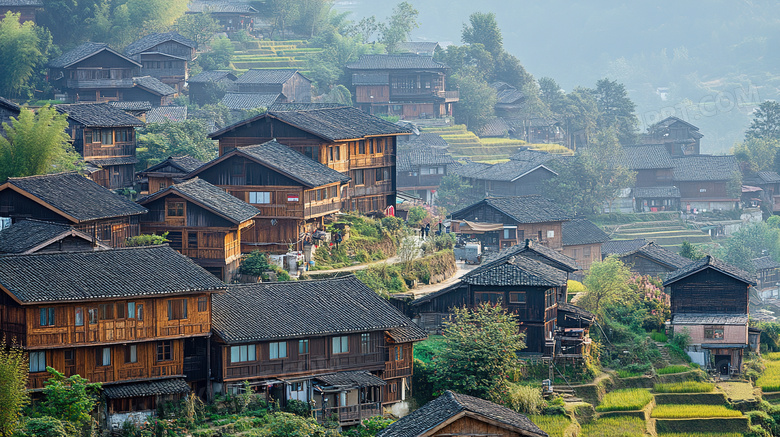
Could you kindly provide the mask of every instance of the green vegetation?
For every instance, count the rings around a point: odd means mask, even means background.
[[[30,399],[26,387],[28,380],[28,357],[26,352],[15,343],[8,347],[0,347],[0,403],[3,407],[0,411],[0,436],[11,436],[19,426],[23,408],[29,403]],[[5,346],[9,340],[13,340],[3,336],[0,343]]]
[[[715,385],[713,383],[693,381],[684,381],[682,382],[654,384],[654,391],[657,393],[708,393],[712,391]]]
[[[616,371],[616,373],[619,378],[628,378],[640,376],[644,374],[644,372],[631,371],[624,369],[620,369]]]
[[[653,400],[652,394],[646,389],[622,389],[607,393],[602,400],[600,405],[596,407],[596,411],[600,412],[615,411],[623,411],[640,410]]]
[[[426,363],[431,363],[434,357],[441,353],[445,345],[444,337],[440,335],[430,335],[426,340],[416,343],[414,349],[414,358],[422,361]]]
[[[608,417],[598,419],[583,425],[580,434],[583,437],[600,437],[609,436],[632,437],[643,437],[645,434],[645,422],[641,419],[633,417]]]
[[[132,237],[126,239],[125,246],[127,247],[150,246],[163,244],[170,241],[167,238],[168,232],[164,232],[162,235],[150,234],[144,234]]]
[[[528,418],[540,428],[552,437],[564,437],[564,432],[572,423],[568,417],[564,415],[532,415]]]
[[[656,372],[661,375],[668,374],[680,373],[685,372],[691,370],[690,366],[682,365],[671,365],[657,370]]]
[[[200,120],[187,120],[180,122],[150,123],[137,131],[138,159],[137,170],[143,170],[172,156],[189,155],[206,163],[217,156],[217,147],[215,142],[207,138],[208,130],[205,123]]]
[[[654,341],[664,343],[668,341],[666,334],[659,332],[654,331],[650,333],[650,336]]]
[[[20,14],[14,14],[8,11],[0,22],[0,95],[7,97],[20,97],[31,98],[36,87],[48,87],[43,72],[47,59],[53,51],[51,34],[45,29],[37,26],[31,21],[20,23]]]
[[[655,406],[650,417],[657,418],[677,419],[690,418],[704,418],[727,417],[742,417],[742,412],[730,409],[725,406],[717,405],[691,405],[669,404],[664,404]]]
[[[728,432],[724,433],[718,432],[713,433],[703,432],[693,432],[689,433],[658,433],[658,437],[741,437],[744,435],[742,433],[738,433]]]
[[[780,361],[767,361],[765,370],[763,372],[755,382],[756,386],[761,388],[765,392],[773,392],[780,391]]]
[[[410,282],[418,281],[424,284],[430,284],[433,276],[442,275],[455,270],[455,260],[452,250],[448,249],[403,263],[395,264],[383,264],[373,265],[355,272],[356,277],[369,287],[378,293],[385,295],[408,291]]]
[[[269,279],[268,273],[271,272],[276,273],[278,281],[289,281],[292,279],[287,271],[275,264],[271,264],[267,253],[263,253],[257,250],[256,250],[242,258],[239,268],[239,273],[259,277],[265,280]]]

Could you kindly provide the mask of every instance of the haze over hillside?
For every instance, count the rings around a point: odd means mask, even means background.
[[[766,0],[751,1],[701,0],[678,2],[667,0],[653,2],[575,1],[525,1],[485,0],[478,2],[459,0],[410,0],[419,11],[420,28],[412,32],[412,39],[460,44],[461,26],[474,11],[495,12],[502,31],[506,50],[520,59],[526,69],[537,78],[552,76],[567,92],[577,86],[592,87],[599,78],[608,77],[624,83],[637,107],[642,128],[668,115],[675,115],[699,126],[704,134],[702,153],[725,153],[738,141],[742,140],[756,103],[777,98],[780,79],[775,73],[780,65],[780,59],[771,49],[780,45],[780,4]],[[350,0],[336,3],[338,10],[353,12],[353,19],[374,15],[380,18],[389,16],[395,3],[366,0]]]

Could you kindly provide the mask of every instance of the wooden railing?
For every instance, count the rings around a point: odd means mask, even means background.
[[[269,217],[280,217],[303,218],[304,214],[304,209],[301,203],[299,202],[297,207],[291,207],[291,204],[252,204],[261,211],[259,216],[264,218]]]
[[[397,181],[397,187],[434,187],[440,184],[441,180],[444,176],[443,174],[427,175],[410,176],[402,174],[398,176]]]
[[[87,159],[92,158],[107,157],[130,156],[135,156],[135,143],[129,142],[127,143],[116,143],[111,146],[104,147],[100,145],[95,145],[91,143],[84,146],[84,155]]]
[[[349,197],[355,197],[371,195],[387,194],[391,192],[391,185],[390,181],[385,181],[387,182],[378,183],[374,185],[362,185],[353,187],[349,189]]]
[[[334,407],[315,410],[315,417],[321,424],[330,419],[334,415],[338,416],[339,425],[349,425],[361,423],[362,419],[383,414],[382,413],[381,403],[370,403],[366,404],[338,407]]]
[[[129,88],[133,87],[133,78],[127,78],[125,79],[68,79],[66,82],[66,88]]]
[[[361,167],[389,166],[393,165],[394,163],[393,155],[381,155],[377,156],[373,155],[354,155],[350,157],[350,168]]]
[[[211,259],[226,259],[228,256],[227,251],[223,248],[188,248],[180,250],[182,254],[190,258]]]
[[[413,370],[410,363],[408,366],[401,367],[397,367],[391,362],[385,362],[385,369],[382,375],[383,378],[388,379],[403,377],[412,376]],[[404,362],[400,362],[400,363],[408,364]]]
[[[330,199],[326,203],[312,204],[307,203],[304,208],[305,214],[305,218],[309,218],[315,216],[336,212],[340,211],[341,205],[341,198],[334,198]]]
[[[384,362],[382,353],[378,352],[371,354],[358,355],[334,356],[329,358],[321,357],[302,360],[267,360],[240,365],[232,364],[225,369],[225,379],[243,378],[267,375],[279,375],[318,370],[338,370],[354,368],[369,365],[376,365],[381,366]]]

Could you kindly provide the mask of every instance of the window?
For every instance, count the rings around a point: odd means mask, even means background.
[[[476,302],[477,304],[485,302],[489,302],[493,304],[496,304],[504,300],[504,293],[498,292],[476,292],[475,294]]]
[[[85,144],[89,144],[93,142],[93,138],[92,131],[88,130],[85,130],[84,133],[84,142]]]
[[[198,246],[198,236],[197,232],[189,232],[187,233],[188,241],[188,248],[196,249]]]
[[[184,202],[168,202],[166,205],[166,215],[170,217],[184,217]]]
[[[66,366],[73,366],[76,364],[75,361],[75,350],[73,349],[68,349],[63,352],[64,357],[64,361]]]
[[[46,360],[45,351],[39,351],[37,352],[29,352],[29,370],[32,374],[32,372],[42,372],[46,371]]]
[[[169,299],[168,302],[168,320],[181,320],[187,318],[187,299]]]
[[[100,319],[103,320],[110,320],[114,319],[114,305],[112,304],[101,304],[100,306],[99,304],[100,314]]]
[[[369,153],[372,154],[374,153],[374,140],[368,140],[369,144]]]
[[[402,346],[396,346],[395,349],[395,361],[402,361],[403,359],[403,351]]]
[[[375,180],[378,181],[382,181],[384,177],[384,172],[382,168],[377,168],[375,174],[376,172]]]
[[[98,313],[96,308],[92,308],[88,310],[89,322],[89,324],[96,324],[98,321]]]
[[[137,345],[128,345],[125,349],[125,363],[137,363]]]
[[[108,129],[100,130],[101,134],[101,139],[102,144],[107,145],[112,145],[114,141],[113,140],[113,131]]]
[[[287,357],[287,347],[286,340],[282,342],[273,342],[269,343],[269,359],[279,359]]]
[[[704,335],[705,339],[724,339],[724,326],[704,326]]]
[[[553,230],[548,230],[547,233],[547,238],[554,238],[555,236],[555,231]]]
[[[341,336],[337,337],[332,337],[332,354],[348,353],[349,351],[348,340],[348,336]]]
[[[125,310],[126,309],[125,305],[121,303],[117,303],[116,306],[116,318],[119,319],[123,319],[126,317]]]
[[[515,239],[515,229],[509,229],[505,228],[503,231],[503,238],[506,239]]]
[[[360,140],[358,143],[358,154],[365,154],[366,152],[365,144],[365,140]]]
[[[55,326],[55,310],[52,306],[47,308],[40,308],[40,326]]]
[[[135,302],[128,302],[127,305],[127,317],[132,319],[136,317],[136,306]]]
[[[304,386],[303,382],[292,382],[294,383],[290,383],[290,390],[292,391],[299,392],[304,390]]]
[[[256,360],[256,345],[244,345],[240,346],[231,346],[231,363],[254,361]]]
[[[83,326],[84,322],[83,309],[79,307],[78,307],[76,308],[75,309],[75,326]]]
[[[164,361],[168,361],[172,360],[172,343],[169,339],[168,341],[159,341],[157,344],[157,362]]]
[[[137,320],[142,321],[143,321],[144,316],[143,309],[144,308],[143,304],[137,304]]]
[[[357,185],[363,185],[364,183],[364,172],[361,168],[361,170],[354,170],[354,184]]]
[[[271,202],[270,196],[271,192],[249,192],[249,204],[270,204]]]
[[[340,146],[334,146],[335,160],[338,161],[341,159],[340,156]]]
[[[298,354],[300,355],[304,355],[309,354],[309,340],[307,339],[303,339],[298,341]]]
[[[99,348],[95,349],[96,366],[111,366],[111,350],[108,346],[103,348]]]
[[[397,383],[392,383],[390,386],[390,391],[391,393],[395,393],[397,390]]]
[[[509,295],[509,303],[516,303],[514,304],[522,303],[526,303],[526,293],[524,292],[510,292]]]
[[[587,246],[583,248],[583,256],[586,257],[590,257],[591,255],[591,247],[589,246]]]
[[[204,312],[208,310],[208,298],[206,297],[199,297],[198,300],[198,312]]]
[[[370,334],[368,333],[362,333],[361,336],[361,353],[366,354],[370,352]]]

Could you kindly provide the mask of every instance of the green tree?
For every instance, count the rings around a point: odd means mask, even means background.
[[[772,101],[765,101],[759,105],[755,112],[755,116],[746,132],[746,140],[754,139],[775,140],[780,140],[780,102]]]
[[[780,140],[772,138],[749,137],[744,142],[736,144],[732,150],[732,153],[740,163],[742,168],[745,172],[772,171],[777,170],[776,159],[780,150]]]
[[[338,432],[326,428],[321,425],[313,418],[306,418],[289,413],[283,412],[276,412],[267,417],[267,421],[261,428],[257,429],[255,435],[259,437],[296,437],[300,436],[313,437],[338,437]]]
[[[19,96],[33,77],[36,70],[41,67],[46,60],[51,42],[51,37],[47,33],[36,27],[32,21],[20,23],[20,14],[15,14],[8,12],[0,22],[0,94],[9,97]]]
[[[296,17],[298,6],[295,1],[285,0],[266,0],[265,5],[270,16],[272,25],[271,24],[270,37],[273,40],[273,35],[278,30],[281,34],[282,38],[284,38],[287,27]]]
[[[214,19],[211,13],[207,13],[189,14],[185,14],[178,18],[174,24],[174,29],[182,35],[196,42],[199,47],[203,47],[213,38],[214,34],[220,31],[221,27],[218,22]]]
[[[767,253],[775,260],[780,259],[780,229],[765,222],[754,223],[743,226],[730,237],[721,243],[721,248],[716,252],[717,257],[728,263],[732,264],[749,272],[754,272],[755,270],[751,260],[755,258],[763,256]]]
[[[683,241],[680,250],[679,254],[684,257],[693,260],[698,260],[704,257],[705,255],[699,248],[687,241]]]
[[[198,60],[199,65],[205,70],[213,70],[229,68],[232,60],[235,49],[232,43],[228,38],[222,36],[212,40],[210,50],[199,55]]]
[[[294,23],[295,30],[300,34],[314,37],[327,22],[333,6],[333,0],[297,0],[296,16]]]
[[[386,428],[391,425],[394,421],[393,419],[387,418],[380,416],[375,416],[363,420],[362,423],[343,432],[341,436],[348,437],[373,437]]]
[[[566,122],[566,127],[571,133],[579,131],[584,132],[585,144],[589,143],[597,131],[599,115],[599,108],[593,93],[587,88],[578,87],[565,96],[564,105],[560,113]]]
[[[602,316],[605,306],[618,303],[627,303],[633,300],[629,282],[632,277],[631,270],[613,255],[600,262],[593,262],[583,282],[587,290],[585,296],[579,301],[579,305],[591,311],[598,316]]]
[[[150,123],[138,131],[137,142],[138,147],[139,171],[164,160],[171,156],[189,155],[202,161],[208,161],[216,157],[217,149],[215,142],[207,138],[208,130],[205,124],[199,120],[188,120],[181,122]]]
[[[2,337],[0,344],[0,402],[3,406],[0,410],[0,436],[7,437],[14,435],[15,430],[19,427],[23,409],[29,402],[29,395],[27,390],[28,372],[29,367],[27,355],[22,349],[14,344],[9,346],[7,342],[9,339]]]
[[[444,328],[444,346],[440,354],[433,357],[434,377],[441,390],[451,389],[457,392],[495,401],[502,401],[506,396],[508,387],[507,379],[514,371],[517,365],[517,353],[526,347],[524,341],[525,335],[518,332],[519,327],[515,319],[500,304],[494,306],[489,303],[482,303],[473,309],[465,308],[454,308],[453,320]]]
[[[598,122],[600,130],[610,129],[614,129],[621,144],[631,145],[636,142],[637,129],[639,122],[635,113],[636,105],[629,97],[624,85],[617,82],[606,79],[597,81],[596,88],[593,92],[598,106],[599,112]]]
[[[162,235],[152,234],[143,234],[136,236],[127,238],[124,246],[129,247],[150,246],[163,244],[170,241],[167,238],[168,233],[166,230]]]
[[[497,23],[495,14],[491,12],[490,13],[476,12],[469,15],[469,24],[464,23],[462,33],[462,41],[466,44],[482,44],[494,57],[500,55],[503,51],[503,39],[501,31]]]
[[[454,75],[461,74],[468,74],[486,81],[493,77],[493,72],[495,65],[494,59],[490,52],[489,53],[481,43],[460,46],[451,45],[445,50],[440,50],[435,53],[435,60],[442,62],[449,66]]]
[[[47,371],[51,374],[51,378],[44,383],[44,397],[40,407],[40,412],[44,415],[50,416],[72,424],[79,429],[85,429],[89,427],[92,421],[91,414],[98,403],[101,383],[91,383],[78,375],[67,377],[51,367],[47,367]]]
[[[554,114],[559,115],[565,114],[566,106],[566,95],[554,79],[547,77],[543,77],[538,80],[539,88],[539,96],[542,102],[546,104]]]
[[[457,88],[460,93],[457,111],[455,113],[456,122],[466,124],[470,130],[475,130],[481,127],[494,117],[494,109],[497,99],[495,90],[483,79],[479,75],[468,72],[467,73],[454,75],[451,79],[451,85]]]
[[[39,109],[37,113],[23,107],[17,120],[12,118],[11,125],[4,123],[5,137],[0,136],[0,182],[9,177],[19,177],[65,171],[77,168],[76,162],[80,159],[70,143],[70,138],[65,131],[68,125],[67,116],[60,113],[47,105]]]
[[[412,31],[420,26],[417,20],[419,13],[409,2],[404,1],[398,4],[394,7],[392,15],[388,18],[388,23],[380,25],[379,29],[380,37],[380,42],[386,46],[388,52],[393,53],[398,49],[398,45],[402,42],[407,41]]]
[[[471,200],[475,200],[472,192],[473,186],[467,183],[467,181],[455,174],[450,174],[445,176],[441,179],[437,194],[436,204],[445,208],[450,213],[455,211],[471,203]]]

